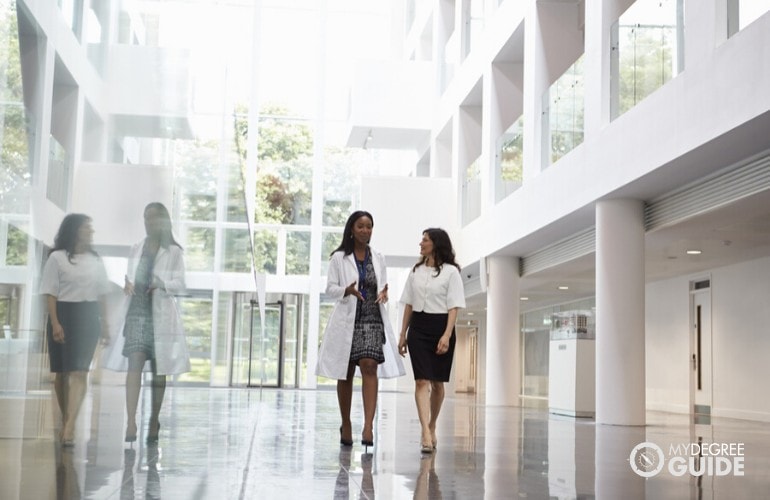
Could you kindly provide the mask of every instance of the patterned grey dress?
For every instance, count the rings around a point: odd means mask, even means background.
[[[356,264],[359,268],[359,276],[365,268],[365,278],[358,281],[363,283],[363,287],[358,288],[366,300],[357,302],[353,337],[350,360],[354,363],[364,358],[374,359],[379,363],[385,362],[383,347],[385,340],[385,334],[379,306],[376,302],[377,296],[377,281],[369,251],[363,262],[356,259]]]
[[[154,332],[152,310],[152,295],[147,292],[152,280],[154,262],[156,253],[143,248],[141,257],[137,266],[134,287],[134,294],[131,299],[125,322],[123,333],[125,341],[122,353],[126,357],[135,352],[143,352],[148,360],[154,359]]]

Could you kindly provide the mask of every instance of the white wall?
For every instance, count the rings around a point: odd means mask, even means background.
[[[112,245],[132,245],[145,236],[143,217],[143,209],[149,202],[158,201],[164,203],[171,211],[172,191],[172,170],[166,167],[114,164],[82,163],[76,170],[72,195],[72,211],[84,213],[92,217],[95,232],[94,239],[95,244]]]
[[[770,352],[770,334],[766,313],[770,304],[770,257],[711,270],[712,316],[713,387],[712,412],[714,416],[770,421],[770,392],[764,386],[770,375],[768,356]],[[689,372],[690,354],[689,331],[689,280],[707,276],[706,272],[697,276],[687,276],[648,284],[646,296],[646,333],[647,409],[685,413],[689,411]]]
[[[374,177],[362,179],[361,192],[361,209],[371,212],[376,222],[372,239],[372,246],[385,255],[389,266],[413,265],[419,257],[419,243],[424,229],[431,227],[442,227],[452,234],[454,211],[454,198],[451,192],[451,178],[432,178]]]

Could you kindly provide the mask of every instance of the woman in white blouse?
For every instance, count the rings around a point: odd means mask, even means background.
[[[405,307],[399,343],[399,351],[402,356],[409,351],[415,379],[415,397],[421,428],[421,451],[426,454],[436,450],[436,423],[444,398],[444,382],[449,381],[456,339],[454,326],[459,308],[466,307],[462,281],[449,236],[443,229],[431,228],[424,231],[420,246],[421,259],[414,267],[407,280],[401,300]]]
[[[54,241],[54,246],[44,266],[39,293],[46,295],[48,316],[47,333],[50,368],[55,375],[54,387],[63,422],[60,436],[62,447],[74,447],[74,426],[87,389],[87,376],[100,334],[105,341],[108,337],[102,299],[108,290],[108,281],[102,260],[92,248],[93,228],[89,217],[82,214],[69,214],[63,219]]]

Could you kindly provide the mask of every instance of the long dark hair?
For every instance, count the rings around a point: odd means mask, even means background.
[[[176,245],[181,249],[181,245],[175,240],[172,231],[172,226],[170,214],[167,208],[161,202],[151,202],[144,208],[144,213],[150,209],[156,210],[160,215],[163,222],[159,239],[160,246],[166,249],[172,244]]]
[[[74,253],[76,248],[79,229],[85,224],[92,221],[90,217],[84,214],[76,213],[72,213],[65,216],[60,225],[54,240],[54,245],[50,253],[59,250],[64,250],[69,261],[72,262],[71,258]],[[98,255],[89,244],[89,246],[86,251],[98,257]]]
[[[433,251],[434,267],[437,277],[440,273],[442,264],[447,264],[454,265],[459,271],[461,268],[455,261],[455,255],[450,238],[447,232],[440,228],[428,228],[423,231],[423,234],[427,234],[433,245]],[[421,265],[425,264],[428,260],[428,256],[423,256],[417,264],[413,268],[413,272]]]
[[[353,212],[348,218],[343,233],[342,241],[338,247],[332,252],[330,256],[339,251],[343,251],[346,256],[352,253],[354,249],[353,228],[354,225],[357,220],[362,217],[368,217],[372,222],[372,228],[374,225],[374,220],[372,215],[366,211],[360,210]]]

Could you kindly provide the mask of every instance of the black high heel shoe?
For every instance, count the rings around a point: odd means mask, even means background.
[[[351,439],[347,440],[342,437],[342,425],[339,430],[340,430],[340,445],[346,447],[352,447],[353,445],[353,440]]]
[[[365,450],[365,454],[369,447],[374,447],[373,438],[368,440],[363,438],[363,435],[362,437],[361,443],[363,447],[364,445]]]
[[[160,429],[161,426],[159,422],[157,424],[157,428],[155,434],[152,434],[148,433],[146,440],[147,445],[148,444],[154,444],[158,443],[159,439],[159,435]]]

